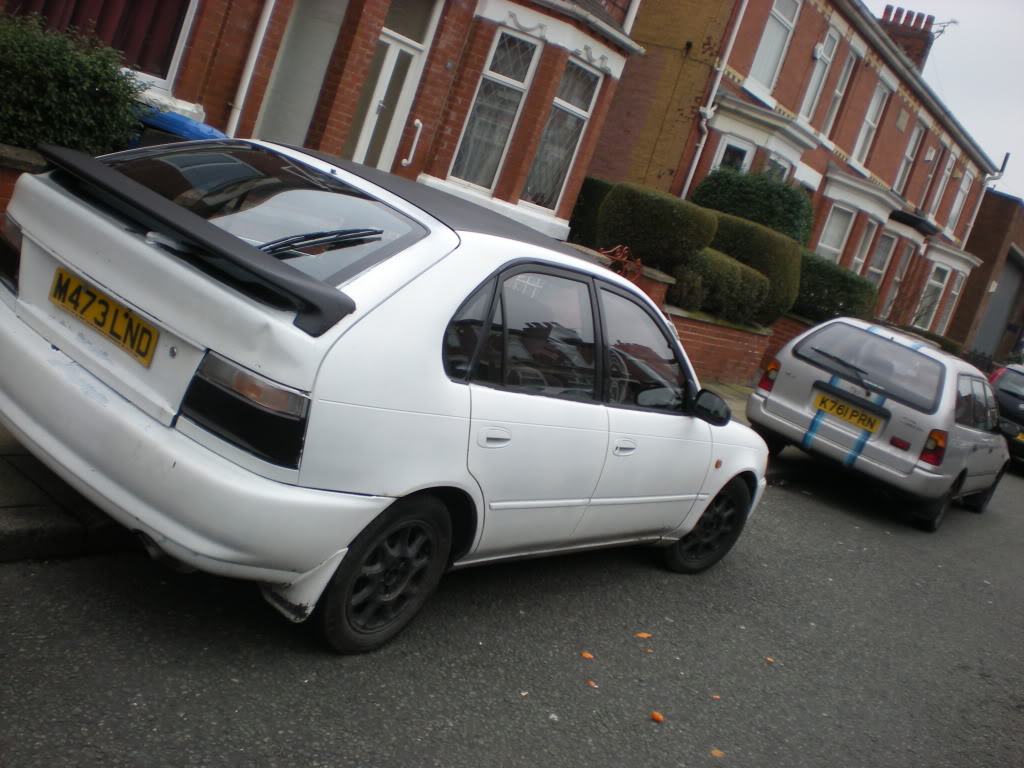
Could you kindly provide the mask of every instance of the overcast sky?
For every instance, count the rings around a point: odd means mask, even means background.
[[[1024,198],[1024,0],[910,0],[891,5],[936,16],[936,24],[956,19],[934,42],[924,70],[925,80],[998,168],[1006,152],[1012,154],[1004,177],[991,185],[1000,191]],[[878,18],[888,3],[883,0],[861,0]]]

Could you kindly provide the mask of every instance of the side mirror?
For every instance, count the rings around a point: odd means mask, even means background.
[[[723,426],[729,422],[731,417],[731,411],[725,400],[717,394],[707,389],[702,389],[697,394],[693,402],[693,415],[715,426]]]
[[[1016,424],[1016,423],[1006,419],[1000,419],[997,427],[994,431],[1004,436],[1008,439],[1015,439],[1020,431],[1023,429]]]

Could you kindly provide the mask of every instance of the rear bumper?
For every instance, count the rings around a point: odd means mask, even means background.
[[[861,455],[850,469],[868,476],[900,492],[919,498],[936,499],[950,489],[952,480],[944,475],[931,472],[918,466],[913,467],[909,473],[905,474],[870,460]],[[746,415],[754,430],[762,430],[780,437],[803,450],[802,443],[808,425],[799,425],[782,418],[766,409],[766,398],[755,391],[747,400]],[[850,453],[849,447],[838,445],[818,433],[809,452],[843,463]]]
[[[6,303],[0,303],[0,420],[32,453],[86,497],[127,528],[147,534],[166,554],[198,569],[215,574],[283,585],[294,584],[342,551],[362,529],[394,500],[388,497],[367,496],[308,489],[274,481],[246,470],[205,448],[172,427],[163,426],[62,353],[20,320]]]

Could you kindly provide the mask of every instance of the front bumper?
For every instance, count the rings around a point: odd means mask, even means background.
[[[160,424],[69,358],[26,325],[4,301],[0,304],[0,420],[23,445],[68,483],[127,528],[147,534],[164,553],[197,569],[225,576],[256,580],[279,586],[300,583],[323,564],[337,560],[354,537],[394,500],[388,497],[365,496],[304,488],[273,481],[236,465],[174,429]]]
[[[860,455],[851,470],[864,474],[902,493],[919,498],[932,499],[940,497],[949,490],[953,480],[947,476],[929,471],[919,466],[914,466],[909,473],[905,474]],[[799,425],[782,418],[766,409],[766,398],[755,391],[747,400],[746,415],[754,430],[763,430],[780,437],[799,448],[802,443],[808,425]],[[815,438],[810,452],[843,463],[850,452],[850,448],[835,443],[819,434]]]

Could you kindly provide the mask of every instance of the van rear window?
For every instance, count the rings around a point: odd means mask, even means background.
[[[796,356],[814,365],[874,392],[923,412],[932,414],[937,408],[944,376],[944,367],[940,362],[904,345],[872,332],[843,323],[833,323],[822,328],[799,342],[793,351]]]

